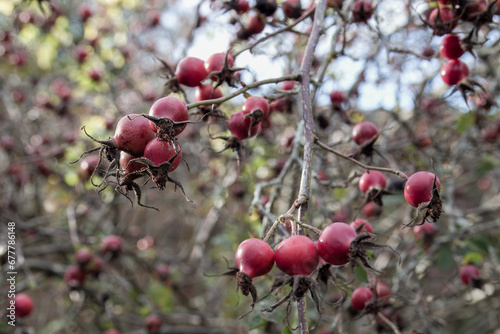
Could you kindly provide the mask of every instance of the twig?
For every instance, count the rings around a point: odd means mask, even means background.
[[[304,147],[302,173],[298,198],[303,198],[298,208],[298,221],[303,222],[305,216],[308,208],[308,203],[310,196],[310,187],[312,171],[312,161],[314,141],[314,122],[312,108],[309,75],[315,49],[319,40],[320,32],[323,26],[326,7],[326,0],[316,0],[316,8],[313,25],[310,37],[308,40],[304,56],[300,68],[301,81],[300,92],[304,125]],[[307,334],[308,330],[307,313],[306,309],[305,298],[299,298],[297,301],[297,309],[300,334]],[[297,232],[302,232],[302,227]]]
[[[296,75],[286,75],[281,77],[275,78],[266,79],[254,82],[250,84],[245,85],[241,88],[229,94],[217,99],[206,100],[192,103],[187,105],[188,110],[196,107],[208,105],[214,105],[212,104],[218,105],[235,97],[251,89],[258,87],[262,85],[273,83],[278,83],[284,81],[295,81],[299,79],[300,75],[294,74]]]
[[[245,51],[249,50],[251,51],[254,47],[268,39],[280,34],[285,31],[291,31],[293,32],[292,28],[312,15],[314,11],[314,7],[310,10],[305,12],[302,16],[298,18],[292,23],[291,24],[277,30],[259,39],[253,43],[246,47],[241,50],[240,50],[232,55],[235,57]]]
[[[332,153],[357,165],[366,170],[375,170],[377,171],[391,173],[397,175],[407,181],[408,177],[404,172],[389,168],[373,166],[366,165],[359,161],[340,152],[330,147],[316,138],[315,143],[320,147]]]
[[[382,321],[392,329],[395,334],[400,334],[402,333],[398,330],[397,326],[386,317],[381,313],[383,312],[378,312],[377,315]]]

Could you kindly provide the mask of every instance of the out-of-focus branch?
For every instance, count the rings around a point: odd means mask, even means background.
[[[246,84],[241,88],[229,94],[217,99],[206,100],[192,103],[187,105],[187,110],[197,107],[201,106],[214,105],[218,105],[231,99],[251,89],[256,88],[262,85],[273,83],[278,83],[284,81],[291,81],[298,80],[299,75],[295,74],[296,75],[286,75],[281,77],[275,78],[266,79],[254,82],[250,84]]]
[[[327,151],[332,153],[336,155],[357,165],[366,170],[375,170],[377,171],[391,173],[396,175],[406,180],[408,177],[404,172],[389,168],[379,167],[375,166],[371,166],[364,164],[361,162],[336,150],[330,147],[322,142],[318,139],[316,137],[315,143],[320,147]]]

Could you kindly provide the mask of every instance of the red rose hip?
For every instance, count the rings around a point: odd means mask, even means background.
[[[430,201],[432,197],[433,184],[435,176],[434,174],[429,172],[424,171],[415,173],[409,177],[405,184],[404,192],[404,196],[407,202],[414,207],[418,207],[420,204],[425,203]],[[436,185],[439,192],[440,188],[440,182],[438,178],[436,178]]]
[[[301,235],[296,235],[285,239],[276,247],[275,254],[275,258],[276,264],[280,270],[291,276],[298,275],[308,275],[312,273],[319,263],[318,251],[314,242],[308,237]]]
[[[373,300],[373,293],[369,288],[365,287],[361,287],[354,290],[351,297],[351,304],[356,310],[361,311],[365,309],[367,303]]]
[[[247,274],[251,278],[264,275],[271,271],[271,270],[274,265],[274,259],[275,255],[271,247],[263,240],[255,238],[251,238],[246,240],[245,240],[239,245],[235,254],[235,262],[240,272]]]
[[[321,233],[317,243],[318,252],[322,259],[331,264],[336,265],[343,265],[349,262],[349,254],[351,242],[356,238],[356,231],[350,226],[342,222],[336,222],[326,227]]]

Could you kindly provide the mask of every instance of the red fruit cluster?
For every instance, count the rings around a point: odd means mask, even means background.
[[[68,267],[64,275],[64,279],[70,288],[75,289],[81,288],[89,276],[96,277],[102,272],[104,265],[104,261],[102,257],[94,254],[87,248],[82,248],[75,253],[74,258],[74,264]],[[121,253],[121,247],[122,241],[120,237],[111,235],[103,239],[101,246],[101,253],[104,257],[108,256],[115,257]]]
[[[166,182],[172,182],[183,189],[178,182],[170,178],[167,174],[176,170],[182,159],[182,150],[175,137],[183,131],[189,121],[186,105],[180,100],[174,97],[163,97],[156,101],[151,107],[148,115],[136,114],[130,114],[123,117],[117,123],[114,136],[107,141],[100,141],[88,136],[93,140],[101,144],[100,155],[97,159],[89,157],[81,161],[81,175],[84,179],[96,172],[105,157],[110,163],[110,167],[108,167],[102,184],[107,185],[107,180],[111,175],[116,176],[119,192],[127,196],[128,191],[132,190],[136,193],[140,206],[140,188],[133,180],[143,176],[149,176],[160,190],[165,187]],[[94,152],[95,149],[85,153]]]
[[[228,118],[227,126],[233,137],[242,140],[255,136],[259,131],[261,127],[261,122],[268,118],[270,109],[269,104],[266,99],[262,97],[252,96],[245,101],[242,107],[242,110],[234,113]]]

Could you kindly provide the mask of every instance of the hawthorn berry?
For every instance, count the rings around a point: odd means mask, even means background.
[[[445,58],[452,60],[453,59],[457,59],[463,55],[465,51],[462,47],[460,43],[460,39],[457,35],[453,34],[447,34],[443,39],[440,45],[439,50],[440,54]]]
[[[232,135],[233,136],[241,140],[243,140],[255,136],[258,132],[260,128],[260,122],[256,123],[252,121],[251,117],[248,117],[241,111],[232,114],[229,118],[227,122],[227,126]]]
[[[257,122],[268,117],[269,113],[269,104],[265,98],[257,96],[252,96],[247,99],[244,103],[242,107],[242,111],[244,115],[248,115],[254,118]]]
[[[116,235],[108,235],[102,240],[101,245],[101,250],[103,254],[110,254],[113,256],[117,256],[122,252],[123,244],[122,238]]]
[[[236,9],[237,13],[241,15],[242,14],[247,13],[250,8],[250,6],[247,0],[238,0]]]
[[[390,296],[391,292],[390,286],[386,284],[381,282],[378,282],[372,285],[372,291],[376,292],[378,298],[384,298]]]
[[[373,293],[369,288],[365,287],[359,287],[353,291],[351,298],[351,304],[356,310],[361,311],[365,309],[367,303],[373,300]]]
[[[93,255],[91,253],[88,249],[79,249],[75,254],[74,259],[75,257],[75,262],[81,267],[83,268],[87,266],[91,261],[93,259]]]
[[[258,34],[264,30],[266,23],[265,19],[260,15],[258,14],[253,14],[249,19],[248,24],[246,29],[250,35]]]
[[[378,205],[372,201],[370,201],[363,206],[362,211],[362,213],[368,218],[381,216],[379,215],[381,214],[383,209],[382,208],[380,205]]]
[[[350,225],[358,234],[363,233],[373,233],[373,229],[372,226],[369,221],[360,218],[351,222]]]
[[[264,275],[271,271],[274,265],[275,255],[271,247],[263,240],[255,238],[251,238],[243,241],[238,247],[235,254],[235,262],[240,272],[245,274],[252,278]]]
[[[474,265],[466,265],[462,267],[461,267],[459,271],[459,275],[463,283],[468,286],[473,285],[474,281],[475,280],[476,280],[480,277],[480,273],[478,268]]]
[[[163,323],[162,319],[156,314],[151,314],[146,317],[145,322],[145,326],[148,332],[148,334],[156,334],[160,333],[160,330]]]
[[[89,78],[94,82],[96,82],[96,83],[101,81],[103,74],[100,70],[93,68],[95,69],[91,69],[88,73]]]
[[[68,267],[64,275],[64,279],[70,288],[77,288],[82,286],[86,279],[86,272],[79,266],[72,266]]]
[[[443,65],[441,69],[440,74],[442,79],[447,85],[452,86],[457,84],[469,76],[469,68],[465,63],[458,59],[452,59]]]
[[[423,222],[425,223],[421,225],[417,225],[413,227],[413,232],[416,238],[422,240],[426,241],[425,240],[430,238],[431,237],[436,233],[436,229],[434,225],[428,222]]]
[[[201,85],[196,88],[195,93],[195,100],[197,101],[201,101],[221,98],[223,95],[219,88],[215,88],[215,87],[209,84],[207,85]]]
[[[284,13],[286,17],[292,19],[296,19],[300,17],[303,11],[301,5],[300,0],[285,0],[282,4],[282,8]]]
[[[318,251],[314,242],[308,237],[301,235],[296,235],[287,238],[280,242],[276,248],[275,253],[275,260],[278,268],[290,276],[300,275],[304,275],[306,276],[312,273],[319,263],[319,258]]]
[[[144,164],[141,163],[136,161],[131,161],[137,158],[133,156],[124,151],[121,151],[120,154],[119,163],[122,170],[122,176],[126,176],[134,173],[139,174],[137,173],[145,168]]]
[[[32,311],[33,310],[34,304],[30,296],[24,293],[17,293],[13,299],[12,299],[14,303],[15,307],[15,315],[20,318],[28,316]],[[12,305],[12,302],[9,304]]]
[[[198,58],[194,57],[186,57],[181,59],[177,65],[175,72],[175,75],[179,83],[185,85],[189,87],[195,87],[199,85],[206,78],[208,74],[206,70],[204,61]]]
[[[418,207],[420,204],[425,203],[430,201],[432,197],[433,186],[435,175],[432,173],[425,171],[421,172],[417,172],[410,176],[406,182],[404,190],[404,196],[407,202],[414,207]],[[440,181],[436,176],[436,185],[439,192],[440,188]]]
[[[458,21],[458,17],[456,12],[452,9],[448,7],[443,7],[439,6],[433,9],[430,13],[428,19],[429,24],[434,29],[434,34],[440,36],[451,32],[456,26]]]
[[[82,159],[80,163],[79,170],[79,175],[82,180],[87,180],[91,178],[93,174],[94,174],[99,162],[99,156],[94,155],[90,155]]]
[[[352,138],[356,143],[357,144],[361,146],[370,141],[374,138],[373,137],[377,135],[379,131],[375,124],[371,122],[367,121],[363,121],[363,122],[358,123],[353,127],[352,134]]]
[[[86,22],[93,14],[92,10],[89,5],[85,4],[83,4],[79,6],[78,10],[78,14],[80,18],[83,22]]]
[[[341,91],[333,90],[329,95],[333,107],[340,107],[341,105],[345,100],[345,93]],[[377,128],[377,132],[378,134],[378,130]]]
[[[479,17],[479,15],[487,11],[489,5],[487,0],[465,0],[460,8],[464,10],[459,14],[461,19],[468,22],[472,22],[476,21]]]
[[[366,193],[373,189],[384,189],[386,185],[386,178],[383,173],[373,170],[365,171],[362,175],[359,180],[359,188],[361,192]]]
[[[121,118],[116,126],[115,133],[112,140],[115,144],[117,149],[125,151],[135,156],[142,156],[147,143],[151,141],[156,136],[150,125],[150,122],[145,118],[137,114],[130,114]]]
[[[152,130],[159,133],[159,137],[163,139],[170,139],[173,137],[178,135],[186,128],[187,124],[174,124],[176,123],[180,123],[188,121],[189,115],[187,108],[184,102],[174,97],[169,96],[158,99],[151,107],[148,115],[156,118],[167,119],[171,121],[171,122],[166,121],[166,125],[161,121],[157,121],[149,120],[149,124]]]
[[[213,72],[219,72],[223,69],[225,60],[226,58],[226,53],[222,52],[223,53],[217,53],[213,54],[205,61],[204,65],[207,75],[208,75]],[[234,63],[234,59],[230,52],[227,56],[227,66],[228,68],[232,68]],[[218,81],[218,78],[219,79],[217,75],[213,75],[209,78],[213,81]]]
[[[173,172],[177,168],[180,163],[182,159],[182,151],[179,146],[172,141],[161,141],[157,138],[153,138],[146,146],[144,153],[144,157],[152,162],[158,167],[164,163],[170,163],[171,165],[167,172]]]
[[[356,230],[347,224],[342,222],[335,222],[335,223],[328,225],[322,232],[319,237],[317,244],[318,252],[322,259],[324,259],[327,263],[335,265],[343,265],[349,263],[349,255],[351,242],[357,237]]]

